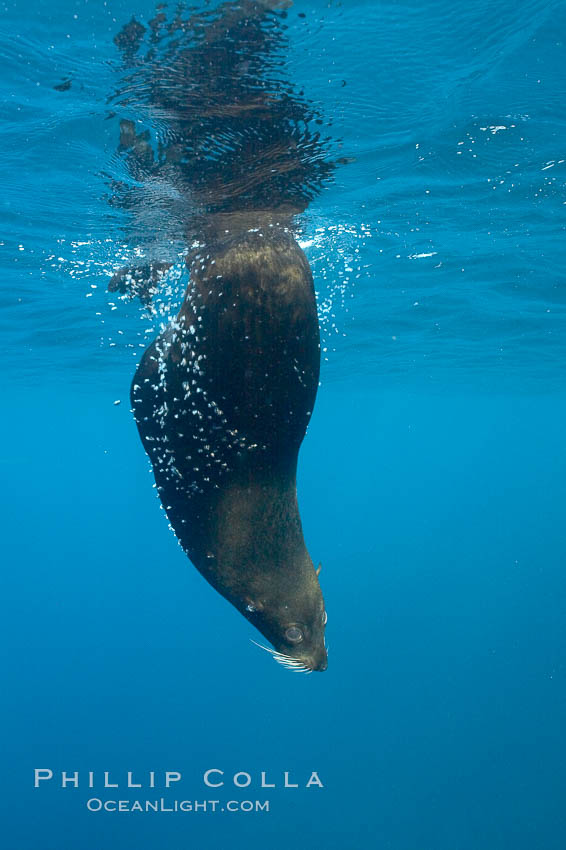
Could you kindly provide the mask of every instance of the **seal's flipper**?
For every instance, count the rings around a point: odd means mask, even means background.
[[[108,285],[108,291],[117,292],[131,299],[138,297],[144,306],[151,304],[152,297],[157,291],[160,282],[166,272],[173,264],[169,262],[160,261],[138,266],[121,268],[113,275]]]

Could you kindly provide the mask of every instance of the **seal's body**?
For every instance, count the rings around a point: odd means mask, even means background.
[[[316,105],[305,99],[302,89],[281,77],[287,43],[286,0],[224,0],[212,9],[178,6],[168,14],[161,3],[146,27],[133,18],[114,39],[123,59],[123,74],[112,102],[121,108],[119,153],[132,180],[115,179],[111,203],[128,211],[130,237],[146,245],[149,224],[150,244],[182,241],[207,246],[190,255],[190,283],[177,319],[161,333],[144,354],[132,383],[132,404],[143,444],[151,459],[161,501],[182,547],[204,577],[270,640],[277,660],[296,670],[325,670],[324,605],[318,579],[304,542],[296,497],[297,456],[316,400],[320,357],[318,321],[312,277],[306,258],[291,234],[295,219],[331,178],[336,164],[328,160],[329,138],[322,135],[325,122]],[[148,309],[171,257],[135,268],[118,270],[108,287],[126,297],[138,297]],[[158,118],[157,127],[132,117],[137,109],[140,115]]]
[[[297,456],[312,412],[318,385],[320,357],[319,333],[312,275],[305,255],[287,230],[262,225],[208,242],[206,251],[192,256],[190,284],[176,321],[160,334],[145,353],[132,382],[131,400],[140,435],[152,462],[160,498],[182,547],[203,576],[267,637],[274,647],[276,659],[297,670],[325,670],[327,661],[324,640],[325,608],[317,576],[304,542],[296,495]]]

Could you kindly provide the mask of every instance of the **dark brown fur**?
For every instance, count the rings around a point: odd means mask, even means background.
[[[215,250],[192,256],[191,283],[176,321],[153,342],[144,355],[132,383],[132,403],[141,438],[153,464],[159,495],[181,545],[202,575],[266,636],[278,652],[299,660],[307,669],[326,670],[323,598],[313,564],[305,546],[296,497],[297,456],[314,406],[318,383],[320,357],[319,334],[313,281],[307,259],[291,235],[266,223],[254,232],[244,231],[215,243]],[[303,638],[297,642],[294,627],[298,627]]]

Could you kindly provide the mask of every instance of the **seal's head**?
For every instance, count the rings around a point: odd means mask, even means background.
[[[312,578],[307,587],[303,585],[301,594],[279,596],[274,588],[268,589],[267,593],[249,600],[243,613],[258,630],[267,638],[275,649],[270,649],[260,644],[256,644],[269,652],[277,662],[290,669],[299,672],[323,671],[327,669],[327,651],[324,635],[327,616],[319,583],[313,570]]]

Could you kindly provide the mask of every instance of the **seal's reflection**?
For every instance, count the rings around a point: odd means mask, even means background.
[[[324,635],[326,614],[317,574],[304,542],[296,495],[297,456],[314,406],[319,377],[320,345],[314,286],[308,263],[293,234],[294,219],[330,177],[334,166],[325,157],[326,144],[311,127],[323,122],[312,106],[283,77],[286,11],[272,3],[225,3],[214,10],[185,15],[178,9],[170,20],[162,5],[146,28],[134,19],[115,37],[127,72],[114,101],[130,110],[137,107],[159,117],[160,132],[156,141],[127,117],[120,122],[120,150],[137,187],[115,187],[115,202],[133,210],[142,202],[138,187],[156,181],[174,186],[186,241],[201,246],[187,253],[190,282],[179,314],[147,349],[133,379],[131,399],[141,439],[153,465],[159,496],[181,545],[202,575],[270,641],[274,658],[289,669],[306,672],[327,669]],[[123,269],[112,278],[109,289],[137,295],[147,304],[167,265],[154,263],[140,269]]]

